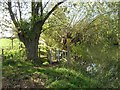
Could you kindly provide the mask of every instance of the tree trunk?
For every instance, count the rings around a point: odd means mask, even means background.
[[[37,27],[33,28],[34,29],[30,32],[28,33],[30,34],[27,34],[22,32],[18,33],[18,34],[20,41],[22,41],[24,43],[26,50],[27,59],[30,60],[34,61],[32,62],[38,63],[39,58],[38,55],[38,49],[39,39],[41,32],[40,31],[42,30],[42,26],[40,29],[40,27]],[[38,28],[39,30],[39,32],[34,32],[37,31]]]
[[[27,53],[27,59],[29,60],[33,60],[34,62],[38,62],[38,41],[40,40],[35,40],[33,41],[27,42],[25,45]]]

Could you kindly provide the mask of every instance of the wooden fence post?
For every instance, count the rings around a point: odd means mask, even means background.
[[[12,50],[13,48],[13,39],[15,38],[11,38],[12,42]]]
[[[4,58],[4,49],[2,49],[2,58]]]
[[[50,62],[50,64],[52,64],[52,60],[51,51],[49,50],[47,50],[47,54],[48,52],[47,57]]]
[[[60,50],[57,50],[56,54],[57,58],[57,62],[61,61],[60,60]]]
[[[66,58],[67,56],[67,51],[63,50],[62,51],[62,55],[63,53],[62,58]]]
[[[54,50],[55,52],[54,57],[55,61],[57,58],[56,54],[57,52],[56,48]]]
[[[38,55],[40,59],[40,48],[38,48]]]

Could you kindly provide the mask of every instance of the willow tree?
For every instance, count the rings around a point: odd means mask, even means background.
[[[8,0],[7,4],[8,8],[7,8],[10,14],[11,19],[13,22],[17,30],[19,39],[23,42],[27,51],[27,58],[34,61],[35,62],[39,61],[38,60],[38,50],[39,38],[43,30],[43,26],[45,22],[50,16],[57,8],[60,4],[64,3],[67,0],[65,0],[58,2],[53,6],[49,4],[49,1],[45,3],[45,1],[43,6],[43,0],[31,0],[31,2],[26,2],[29,3],[27,8],[32,8],[29,10],[23,10],[23,2],[21,2],[18,0],[15,2],[10,1],[12,0]],[[22,15],[26,12],[30,12],[30,18],[27,20],[26,21],[25,17],[29,17],[29,16],[22,17],[24,16]],[[47,6],[52,8],[48,10],[49,9],[45,9]],[[16,9],[17,13],[16,15],[15,11]],[[19,17],[19,18],[16,17],[20,16]],[[24,4],[26,3],[25,1]]]

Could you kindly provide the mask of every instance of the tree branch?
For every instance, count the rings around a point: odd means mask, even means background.
[[[56,28],[58,26],[63,26],[65,24],[58,24],[60,25],[55,26],[57,25],[53,26],[51,26],[46,28],[42,28],[44,29],[40,32],[43,32],[49,29]]]
[[[42,0],[41,0],[40,4],[41,12],[41,19],[43,15],[43,11]]]
[[[32,0],[31,5],[31,10],[32,12],[31,14],[34,18],[35,10],[35,2],[36,1]]]
[[[97,16],[89,23],[88,24],[83,30],[87,31],[85,30],[89,29],[90,25],[96,20],[100,17],[106,15],[104,14],[109,14],[114,11],[108,11],[110,12],[106,12],[102,14],[100,14]]]
[[[63,21],[60,19],[62,18],[60,18],[56,15],[53,13],[53,14],[62,24],[64,26],[68,28],[71,28],[69,26],[71,25],[65,25]]]
[[[64,0],[60,2],[55,5],[48,13],[42,21],[42,23],[43,25],[45,22],[49,17],[52,13],[58,6],[68,0]],[[37,22],[38,23],[40,23],[41,21],[41,20]]]
[[[45,4],[44,8],[43,6],[43,11],[45,8],[48,4],[50,0]]]
[[[8,8],[10,15],[11,18],[16,28],[18,27],[18,24],[15,18],[14,14],[12,10],[11,0],[8,0]]]
[[[19,0],[18,0],[17,4],[18,3],[19,12],[20,16],[20,20],[22,20],[21,9],[20,8],[20,4]]]
[[[40,4],[38,1],[37,4],[35,8],[35,14],[38,15]]]

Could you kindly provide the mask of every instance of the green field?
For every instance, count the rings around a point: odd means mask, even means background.
[[[5,38],[1,38],[0,41],[0,48],[6,49],[4,48],[12,48],[12,40],[10,39]],[[19,39],[13,39],[13,44],[14,48],[17,47],[19,47],[19,43],[20,43]]]
[[[5,38],[1,38],[0,41],[0,55],[2,53],[2,49],[8,50],[12,50],[12,40],[10,39]],[[20,39],[13,39],[13,49],[18,49],[19,47],[19,43],[22,43],[18,40]]]

